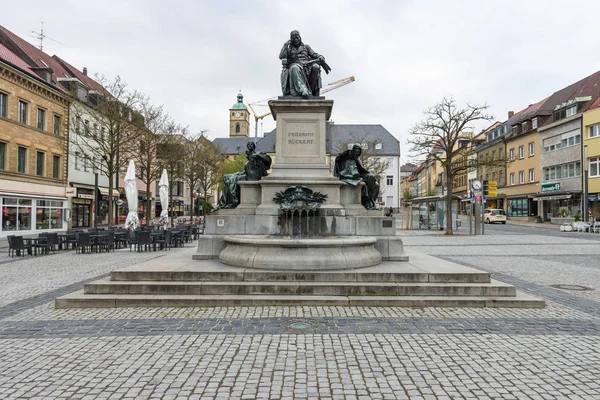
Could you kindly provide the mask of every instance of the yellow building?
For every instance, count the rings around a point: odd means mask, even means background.
[[[586,153],[587,159],[584,163],[584,167],[588,172],[588,196],[589,200],[588,207],[591,208],[591,216],[596,220],[600,219],[600,98],[598,98],[588,111],[583,114],[582,120],[584,153]],[[585,172],[582,177],[585,181]]]
[[[66,190],[67,177],[66,166],[66,125],[68,121],[69,99],[50,82],[42,80],[42,76],[50,76],[42,71],[35,71],[21,60],[4,45],[0,44],[0,201],[2,205],[2,212],[0,216],[0,232],[22,232],[65,228]]]
[[[539,193],[540,167],[540,134],[537,127],[542,124],[540,112],[547,99],[545,99],[515,114],[507,121],[509,132],[506,136],[505,145],[505,156],[508,160],[505,177],[506,181],[506,198],[507,214],[510,219],[532,220],[539,212],[537,203],[533,199],[534,194]],[[544,114],[544,122],[548,116]]]
[[[507,131],[507,122],[502,123],[497,122],[480,134],[482,143],[476,147],[477,158],[480,163],[477,169],[477,179],[482,182],[486,180],[496,182],[497,186],[496,196],[487,196],[486,201],[486,207],[490,208],[505,209],[506,187],[506,163],[496,163],[496,161],[504,159],[505,155],[505,149],[504,136]]]

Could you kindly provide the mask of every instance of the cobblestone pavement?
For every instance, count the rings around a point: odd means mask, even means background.
[[[193,253],[191,245],[184,249],[153,253],[130,253],[127,249],[109,254],[77,255],[71,251],[36,258],[12,259],[0,256],[0,278],[3,285],[0,297],[0,398],[71,399],[217,399],[453,399],[457,398],[546,399],[600,399],[600,248],[597,237],[582,235],[558,235],[551,229],[486,227],[486,236],[459,236],[448,238],[432,232],[401,232],[407,251],[417,251],[491,272],[494,278],[516,285],[519,289],[547,300],[546,309],[502,309],[323,307],[265,307],[110,309],[54,310],[53,299],[81,288],[85,282],[107,275],[111,270],[159,256],[168,262],[169,254],[182,251]],[[567,284],[570,289],[582,286],[591,290],[570,290],[555,288],[553,284]]]

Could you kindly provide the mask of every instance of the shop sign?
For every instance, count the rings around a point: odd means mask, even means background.
[[[556,182],[552,182],[554,183],[542,183],[541,187],[541,191],[542,193],[549,192],[559,191],[561,190],[560,185],[560,183]]]
[[[599,201],[600,199],[600,195],[598,194],[590,194],[592,195],[588,195],[588,201],[592,202]]]
[[[95,199],[95,196],[90,194],[79,194],[79,196],[78,197],[86,199],[93,199],[91,200]]]
[[[77,189],[73,187],[68,187],[65,192],[67,197],[75,197],[76,195],[76,191]]]

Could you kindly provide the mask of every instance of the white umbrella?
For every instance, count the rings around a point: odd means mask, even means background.
[[[165,226],[169,223],[168,212],[169,188],[169,184],[168,177],[166,169],[163,169],[159,183],[159,195],[161,203],[162,210],[160,214],[159,221],[161,225]]]
[[[128,204],[129,213],[125,222],[125,228],[131,230],[135,230],[140,224],[137,211],[138,205],[138,192],[136,182],[135,170],[135,166],[133,160],[130,160],[125,178],[125,192]]]

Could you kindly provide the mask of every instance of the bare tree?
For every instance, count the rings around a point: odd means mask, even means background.
[[[120,156],[119,152],[134,143],[145,129],[144,120],[137,110],[144,98],[140,92],[130,90],[125,82],[118,76],[113,80],[109,80],[102,76],[96,76],[96,81],[104,88],[104,92],[90,91],[87,96],[87,101],[78,103],[71,115],[71,123],[75,130],[76,134],[70,136],[70,144],[75,151],[85,157],[86,162],[91,163],[95,169],[100,171],[109,177],[109,195],[111,199],[113,190],[118,184],[118,178],[119,168],[124,165],[126,160]],[[108,225],[112,227],[113,205],[112,199],[108,201]]]
[[[143,181],[146,187],[147,199],[145,211],[147,221],[151,221],[151,183],[157,181],[160,177],[162,171],[157,155],[160,144],[162,139],[162,135],[169,135],[180,130],[180,129],[164,109],[163,106],[154,106],[146,99],[140,103],[140,113],[144,118],[146,130],[143,130],[137,141],[135,148],[131,148],[130,154],[131,158],[135,161],[137,166],[136,171],[138,178]]]
[[[206,154],[207,146],[207,142],[212,148],[212,143],[205,138],[203,134],[207,131],[203,131],[198,134],[193,135],[189,135],[185,138],[186,148],[184,155],[185,165],[183,171],[183,177],[190,188],[190,203],[192,206],[192,215],[193,215],[195,191],[198,189],[201,183],[206,165],[210,161],[207,160],[208,154]]]
[[[491,161],[483,161],[470,156],[474,151],[473,146],[467,146],[471,138],[465,134],[474,132],[474,124],[480,121],[488,121],[494,118],[487,113],[488,105],[473,105],[467,104],[465,108],[460,108],[454,99],[443,98],[441,102],[425,111],[423,120],[415,125],[409,132],[408,143],[412,145],[411,151],[416,158],[439,161],[444,172],[447,192],[446,205],[447,214],[446,235],[452,235],[452,193],[454,176],[467,170],[489,162],[498,163],[506,163],[504,159],[498,159]]]
[[[169,216],[171,219],[171,226],[173,226],[173,214],[174,210],[173,193],[173,188],[177,183],[178,180],[182,180],[184,176],[184,162],[183,155],[187,152],[185,136],[187,135],[187,129],[179,127],[173,131],[168,132],[159,136],[159,143],[157,147],[157,154],[158,166],[160,170],[166,169],[169,180],[170,187],[170,209]],[[162,207],[169,207],[169,204],[161,204]]]
[[[202,138],[201,155],[202,159],[199,165],[198,178],[199,187],[203,193],[204,197],[204,204],[208,205],[208,194],[216,187],[218,182],[221,180],[221,176],[223,157],[215,146],[210,141],[205,138]],[[204,217],[209,211],[206,206],[202,208]]]

